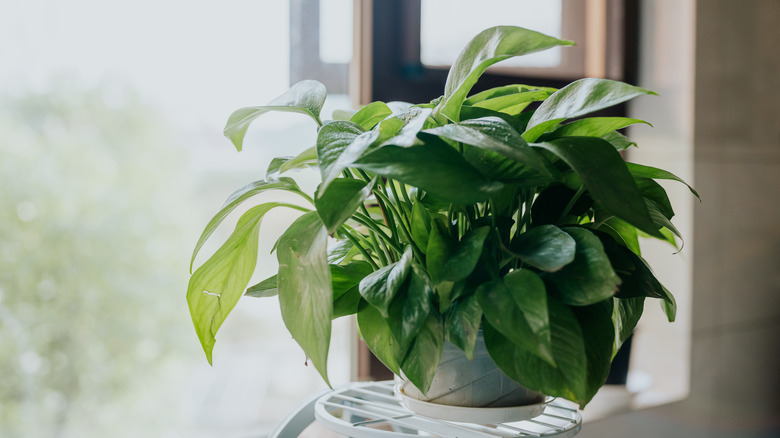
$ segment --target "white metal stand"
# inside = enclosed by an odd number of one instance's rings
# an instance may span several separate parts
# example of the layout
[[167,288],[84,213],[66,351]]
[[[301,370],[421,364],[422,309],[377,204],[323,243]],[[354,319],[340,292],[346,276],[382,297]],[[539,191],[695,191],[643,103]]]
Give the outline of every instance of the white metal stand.
[[567,402],[560,400],[554,400],[547,405],[542,414],[534,418],[518,422],[498,424],[482,424],[464,423],[438,420],[418,415],[407,409],[393,392],[394,381],[383,382],[359,382],[328,392],[320,397],[314,405],[314,413],[317,420],[328,429],[352,438],[373,437],[412,437],[427,436],[447,438],[543,437],[567,438],[575,436],[581,430],[581,417],[578,411]]

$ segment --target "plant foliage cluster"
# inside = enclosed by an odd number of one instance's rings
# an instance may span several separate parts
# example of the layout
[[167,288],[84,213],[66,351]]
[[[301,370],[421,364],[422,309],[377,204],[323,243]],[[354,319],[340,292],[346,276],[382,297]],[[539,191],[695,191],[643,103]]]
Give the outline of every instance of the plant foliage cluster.
[[[284,323],[325,380],[332,319],[356,313],[360,334],[374,354],[395,373],[402,373],[424,392],[429,387],[446,339],[471,356],[480,327],[494,362],[509,376],[531,389],[586,404],[605,381],[612,357],[636,325],[647,297],[663,300],[670,321],[674,319],[675,299],[656,279],[641,256],[637,239],[643,234],[675,243],[672,206],[658,179],[682,180],[664,170],[623,161],[620,152],[634,144],[618,131],[641,120],[619,117],[588,117],[591,113],[653,92],[620,82],[602,79],[580,79],[559,90],[514,84],[468,95],[482,73],[496,61],[571,43],[518,27],[500,26],[483,31],[466,46],[450,70],[442,98],[423,104],[373,102],[354,112],[337,112],[331,122],[319,118],[327,90],[317,81],[302,81],[268,105],[238,109],[230,117],[224,132],[240,151],[245,133],[252,120],[269,111],[290,111],[309,115],[318,125],[317,144],[297,156],[273,159],[264,180],[253,182],[234,192],[207,226],[197,244],[192,259],[224,218],[240,204],[263,191],[282,190],[299,195],[310,207],[278,202],[258,204],[242,214],[231,237],[191,276],[187,296],[195,327],[209,361],[218,328],[243,294],[258,297],[278,295]],[[265,214],[279,206],[303,211],[277,241],[278,274],[247,288],[257,261],[258,229]],[[313,196],[303,192],[287,172],[305,166],[318,166],[322,181]]]

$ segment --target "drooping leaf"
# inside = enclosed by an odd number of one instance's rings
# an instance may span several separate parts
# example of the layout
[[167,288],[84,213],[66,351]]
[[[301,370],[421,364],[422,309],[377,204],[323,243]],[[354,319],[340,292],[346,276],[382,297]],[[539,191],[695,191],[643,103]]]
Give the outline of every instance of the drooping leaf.
[[246,296],[255,297],[257,298],[270,297],[278,295],[277,280],[277,274],[270,277],[248,288],[245,293]]
[[388,265],[371,273],[361,280],[359,288],[361,295],[368,303],[377,308],[384,317],[387,318],[389,306],[404,283],[409,273],[411,266],[412,254],[411,247],[407,247],[403,255],[399,261]]
[[551,365],[555,366],[551,343],[550,324],[547,302],[547,293],[543,281],[535,274],[529,270],[522,269],[511,272],[502,278],[480,285],[475,294],[479,304],[483,311],[485,319],[493,327],[513,342]]
[[400,375],[400,364],[403,360],[404,351],[400,347],[398,342],[392,334],[386,319],[381,314],[377,308],[363,301],[360,306],[357,315],[357,322],[360,335],[373,354],[389,369],[397,375]]
[[637,186],[644,197],[654,202],[655,205],[662,214],[668,219],[672,219],[675,214],[672,205],[664,188],[654,180],[647,178],[634,178]]
[[318,213],[323,222],[326,226],[329,234],[333,235],[340,226],[350,218],[363,202],[370,196],[376,181],[375,179],[367,183],[361,180],[342,178],[336,178],[323,193],[318,192],[315,198],[315,205]]
[[641,178],[663,179],[676,181],[686,185],[694,196],[701,200],[699,194],[688,184],[683,180],[675,175],[665,170],[633,163],[626,163],[628,170],[634,177]]
[[316,147],[312,146],[294,157],[278,157],[273,159],[269,165],[266,172],[266,178],[271,179],[290,170],[318,165]]
[[449,71],[445,87],[445,93],[437,108],[438,112],[457,123],[461,107],[473,85],[488,67],[502,60],[542,50],[561,45],[573,45],[571,41],[565,41],[519,27],[509,26],[497,26],[481,32],[471,40],[461,52]]
[[457,124],[451,124],[427,130],[424,132],[477,147],[497,152],[553,180],[557,178],[558,172],[538,151],[531,148],[511,126],[501,119],[494,117],[483,118],[466,120]]
[[604,222],[601,228],[599,229],[609,234],[618,242],[639,256],[641,256],[641,250],[639,245],[637,229],[623,220],[613,216]]
[[645,297],[623,298],[616,298],[613,298],[613,308],[612,319],[615,332],[615,342],[613,348],[613,358],[623,344],[633,332],[643,312]]
[[596,303],[611,297],[616,293],[621,282],[620,278],[615,272],[600,240],[591,232],[583,228],[570,227],[563,230],[576,241],[576,249],[574,261],[568,264],[558,271],[544,276],[548,283],[552,286],[555,293],[564,303],[576,306],[584,306]]
[[359,125],[365,130],[370,130],[379,122],[392,114],[392,110],[384,102],[376,101],[364,106],[353,115],[351,116],[350,121]]
[[637,144],[624,135],[616,131],[614,131],[601,137],[603,139],[609,143],[618,151],[623,151],[627,149],[632,146],[636,146]]
[[425,145],[408,147],[384,146],[359,159],[354,166],[419,188],[435,196],[456,204],[468,204],[486,200],[503,188],[501,182],[489,181],[463,159],[459,153],[442,141],[429,141]]
[[432,309],[433,292],[429,277],[421,266],[412,264],[406,288],[401,289],[390,305],[388,323],[393,334],[398,341],[402,351],[407,349],[424,324]]
[[[294,180],[287,178],[280,178],[279,180],[269,181],[257,181],[246,185],[237,190],[229,196],[215,216],[209,222],[202,233],[193,251],[190,264],[190,272],[196,257],[203,245],[227,216],[231,212],[242,203],[251,197],[262,192],[269,190],[282,190],[297,194],[307,199],[311,199],[306,194],[302,192]],[[283,203],[278,203],[277,205],[295,209],[306,212],[308,209],[295,205]]]
[[491,357],[505,374],[526,387],[548,395],[562,397],[579,403],[582,408],[593,396],[587,389],[587,355],[581,327],[575,315],[570,308],[554,300],[548,300],[548,310],[550,318],[552,353],[557,367],[551,365],[521,346],[511,341],[489,323],[484,325],[484,333],[486,346]]
[[251,122],[261,115],[271,111],[293,112],[307,115],[313,118],[317,123],[321,124],[319,116],[327,93],[324,85],[314,80],[305,80],[295,84],[283,94],[264,106],[248,107],[240,108],[231,114],[224,129],[224,135],[230,139],[238,150],[242,149],[243,138]]
[[552,272],[559,270],[574,260],[576,247],[575,240],[568,234],[554,225],[544,225],[532,228],[527,232],[520,234],[516,242],[512,244],[513,254],[525,263],[543,271]]
[[431,313],[426,320],[408,351],[404,359],[401,367],[405,376],[419,389],[424,393],[427,393],[440,360],[444,344],[444,330],[442,322],[435,313]]
[[328,385],[327,362],[330,339],[333,302],[330,269],[327,262],[327,231],[316,212],[309,212],[294,221],[281,237],[277,248],[279,301],[282,315],[285,325],[292,336],[310,359]]
[[469,360],[473,359],[474,351],[477,337],[481,324],[483,312],[479,304],[475,295],[471,294],[455,302],[445,315],[445,328],[448,340],[461,349]]
[[216,333],[243,293],[256,267],[259,226],[264,214],[280,204],[269,203],[256,206],[250,209],[239,218],[235,230],[222,246],[191,276],[188,286],[187,299],[190,312],[196,331],[209,363],[212,363],[212,353]]
[[642,195],[639,191],[633,178],[619,154],[610,144],[600,138],[582,137],[567,137],[533,145],[551,152],[560,158],[576,172],[593,200],[606,210],[651,235],[660,237],[657,226],[650,217]]
[[549,139],[564,137],[582,136],[589,137],[602,137],[612,132],[634,124],[641,123],[649,124],[648,122],[638,119],[619,117],[590,117],[562,125],[549,135]]
[[614,328],[612,320],[612,299],[588,306],[572,308],[577,317],[582,331],[587,360],[586,395],[595,394],[605,382],[608,376],[613,355],[614,339]]
[[541,104],[529,121],[526,132],[522,135],[529,143],[537,140],[545,131],[564,120],[584,115],[619,104],[638,96],[648,94],[657,94],[651,91],[614,80],[592,78],[584,78],[571,83],[554,93]]
[[431,226],[431,216],[427,209],[423,206],[421,202],[414,202],[412,207],[411,226],[411,230],[412,238],[420,249],[424,252],[427,252],[427,248]]

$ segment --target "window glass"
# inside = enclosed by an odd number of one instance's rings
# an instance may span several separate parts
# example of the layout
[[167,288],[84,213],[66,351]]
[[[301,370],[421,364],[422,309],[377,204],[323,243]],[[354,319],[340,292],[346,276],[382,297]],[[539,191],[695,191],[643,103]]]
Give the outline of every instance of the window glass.
[[[556,37],[561,38],[562,8],[562,0],[483,0],[476,2],[465,0],[421,0],[421,60],[423,64],[431,66],[449,66],[457,56],[460,49],[475,35],[486,28],[498,25],[513,25],[527,28]],[[561,62],[561,51],[559,47],[549,50],[503,61],[501,65],[507,67],[557,67]]]
[[[0,0],[0,225],[0,436],[121,437],[232,437],[263,436],[306,396],[326,387],[284,328],[276,300],[243,298],[217,336],[213,368],[207,365],[186,306],[189,256],[201,230],[231,192],[242,185],[262,178],[272,156],[294,155],[315,143],[316,125],[303,115],[269,114],[259,119],[247,134],[244,152],[238,153],[221,133],[228,115],[239,107],[266,103],[289,87],[289,2],[142,0],[122,3],[93,0],[30,0],[22,2]],[[258,282],[275,272],[276,258],[269,252],[292,213],[267,216],[260,233]],[[331,382],[336,385],[350,379],[350,322],[338,321],[330,354]],[[195,262],[197,268],[233,230],[237,213],[216,232]],[[324,113],[349,104],[346,95],[331,95]]]

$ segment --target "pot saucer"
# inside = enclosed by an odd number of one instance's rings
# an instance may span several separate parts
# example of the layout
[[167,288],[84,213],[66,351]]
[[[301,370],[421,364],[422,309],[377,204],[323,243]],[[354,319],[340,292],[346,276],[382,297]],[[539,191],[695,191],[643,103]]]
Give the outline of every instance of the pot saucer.
[[403,405],[417,414],[443,420],[468,423],[489,424],[506,423],[527,420],[541,415],[548,404],[556,398],[547,396],[543,402],[529,405],[506,407],[468,407],[444,405],[415,399],[407,395],[404,391],[404,383],[397,383],[394,387],[394,393],[401,398]]

